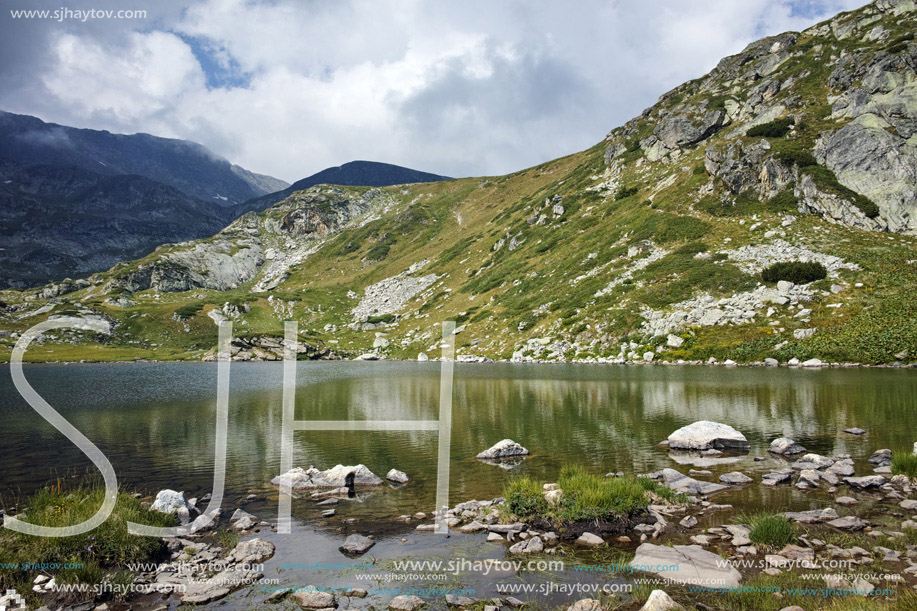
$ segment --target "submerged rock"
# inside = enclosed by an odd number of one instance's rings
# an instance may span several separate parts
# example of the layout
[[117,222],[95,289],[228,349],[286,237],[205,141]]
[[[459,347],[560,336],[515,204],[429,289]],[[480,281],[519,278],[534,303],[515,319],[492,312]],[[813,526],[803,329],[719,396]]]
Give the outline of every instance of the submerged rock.
[[714,483],[697,480],[689,477],[673,469],[663,469],[659,474],[663,482],[670,488],[676,492],[698,495],[708,495],[728,489],[728,486]]
[[406,483],[410,481],[407,475],[402,471],[396,469],[392,469],[386,474],[386,479],[393,482],[402,484]]
[[[643,543],[638,548],[630,566],[636,570],[654,574],[677,583],[690,584],[708,584],[714,587],[737,587],[742,577],[729,561],[696,545],[680,545],[668,546]],[[675,571],[669,570],[660,573],[654,570],[660,567],[668,568],[675,567]]]
[[668,437],[669,447],[674,449],[691,450],[705,450],[713,448],[719,450],[747,450],[751,447],[745,436],[732,427],[721,423],[706,421],[698,421],[677,430]]

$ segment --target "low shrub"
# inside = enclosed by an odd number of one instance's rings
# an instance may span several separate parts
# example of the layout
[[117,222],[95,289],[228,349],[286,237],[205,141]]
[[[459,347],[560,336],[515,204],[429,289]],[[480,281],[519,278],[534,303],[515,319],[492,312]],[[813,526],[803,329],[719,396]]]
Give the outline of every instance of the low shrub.
[[396,316],[393,314],[386,314],[382,315],[369,316],[366,321],[366,322],[370,324],[391,323],[396,320]]
[[536,481],[526,476],[513,478],[504,488],[503,495],[506,500],[507,509],[518,517],[522,518],[545,514],[548,510],[549,506],[543,495],[543,487]]
[[751,527],[749,538],[752,542],[773,547],[782,547],[794,541],[796,537],[795,528],[788,518],[781,515],[769,514],[757,514],[747,520]]
[[917,477],[917,456],[911,452],[907,451],[895,451],[892,456],[891,469],[893,474],[897,475],[901,474],[913,478]]
[[775,283],[781,281],[788,281],[797,284],[804,284],[825,278],[827,275],[827,269],[820,263],[816,262],[812,262],[790,261],[792,262],[781,262],[773,264],[762,271],[762,279],[768,283]]
[[191,303],[178,308],[174,311],[174,315],[183,319],[191,318],[202,310],[204,305],[203,303]]
[[635,186],[631,186],[627,187],[622,187],[617,190],[615,194],[615,201],[618,201],[634,195],[639,192],[639,188]]
[[778,150],[775,154],[776,158],[789,164],[798,166],[799,168],[803,168],[817,166],[818,163],[815,157],[809,152],[796,149]]
[[779,138],[785,136],[789,131],[794,122],[793,117],[786,117],[752,127],[746,132],[746,136],[751,137],[756,137]]

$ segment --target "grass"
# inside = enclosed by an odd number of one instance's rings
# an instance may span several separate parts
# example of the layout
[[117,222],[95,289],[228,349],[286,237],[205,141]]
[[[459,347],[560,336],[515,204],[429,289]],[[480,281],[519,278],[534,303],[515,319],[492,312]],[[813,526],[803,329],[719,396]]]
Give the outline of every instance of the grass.
[[752,542],[773,547],[782,547],[796,540],[796,533],[794,525],[785,516],[773,514],[758,514],[742,519],[751,526],[749,538]]
[[591,473],[578,466],[564,466],[560,472],[558,483],[563,492],[560,501],[554,506],[549,505],[543,496],[543,487],[537,482],[526,476],[515,478],[504,487],[503,495],[507,501],[507,508],[519,518],[544,517],[557,522],[568,523],[590,520],[609,520],[626,518],[645,511],[650,501],[646,491],[656,492],[660,497],[674,500],[678,498],[672,491],[649,480],[633,477],[619,477],[609,478]]
[[905,475],[911,478],[917,477],[917,455],[909,451],[894,451],[892,457],[891,468],[893,475]]
[[[70,583],[78,582],[96,584],[106,578],[124,580],[128,564],[156,561],[169,556],[165,544],[161,539],[130,534],[127,530],[127,521],[162,527],[175,525],[174,516],[151,511],[143,506],[140,500],[131,495],[120,491],[112,515],[101,525],[89,533],[70,537],[36,537],[4,529],[0,533],[0,557],[6,563],[70,563],[83,566],[77,569],[60,571],[56,576],[57,582]],[[71,490],[63,489],[59,484],[39,491],[27,499],[24,521],[44,526],[58,527],[73,525],[91,518],[102,504],[105,492],[102,486],[82,486]],[[12,588],[22,593],[31,592],[31,581],[37,572],[0,568],[0,589]]]

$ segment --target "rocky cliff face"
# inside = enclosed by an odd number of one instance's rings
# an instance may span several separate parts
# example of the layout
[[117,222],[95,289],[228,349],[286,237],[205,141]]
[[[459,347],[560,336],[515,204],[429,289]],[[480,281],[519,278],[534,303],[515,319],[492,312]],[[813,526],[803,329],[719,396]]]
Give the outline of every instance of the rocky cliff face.
[[647,162],[674,163],[697,147],[705,150],[705,167],[714,180],[711,196],[724,200],[738,196],[765,200],[785,189],[792,189],[800,212],[815,214],[846,225],[877,231],[917,233],[917,149],[913,137],[917,131],[917,44],[914,40],[913,1],[888,0],[848,13],[800,33],[788,33],[757,41],[737,55],[723,59],[706,77],[685,84],[662,96],[658,104],[609,135],[606,159],[614,171],[628,154],[640,151]]

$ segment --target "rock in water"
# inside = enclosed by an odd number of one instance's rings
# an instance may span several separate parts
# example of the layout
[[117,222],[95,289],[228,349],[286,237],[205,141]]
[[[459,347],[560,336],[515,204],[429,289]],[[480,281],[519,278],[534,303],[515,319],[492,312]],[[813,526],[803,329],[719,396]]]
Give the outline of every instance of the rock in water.
[[660,472],[664,484],[676,492],[704,496],[728,489],[728,486],[694,479],[683,474],[673,469],[666,468]]
[[498,459],[507,457],[522,456],[528,455],[529,451],[519,444],[510,439],[503,439],[492,447],[476,455],[478,459]]
[[793,439],[782,437],[772,441],[768,449],[769,452],[780,455],[785,455],[796,454],[806,452],[806,448],[797,443]]
[[321,488],[340,488],[346,486],[348,475],[354,475],[353,482],[356,486],[374,486],[382,484],[383,480],[370,471],[365,465],[360,464],[355,466],[337,465],[331,469],[320,471],[314,467],[305,470],[299,467],[295,468],[288,472],[275,478],[270,482],[279,487],[283,482],[288,480],[294,490]]
[[708,421],[698,421],[677,430],[668,437],[669,447],[674,449],[691,450],[706,450],[711,448],[721,450],[749,450],[750,445],[745,436],[730,426],[720,423]]
[[331,609],[336,607],[337,603],[333,594],[329,592],[319,590],[313,586],[309,586],[295,591],[292,596],[302,609]]
[[402,484],[406,483],[410,481],[407,475],[403,472],[395,469],[391,469],[386,475],[386,479],[393,482]]
[[661,590],[653,590],[647,600],[643,607],[639,611],[684,611],[684,607],[676,602],[665,592]]
[[[635,570],[654,574],[677,583],[690,584],[708,584],[712,587],[737,587],[742,576],[729,561],[696,545],[681,545],[667,546],[644,543],[638,547],[635,556],[630,565]],[[670,568],[675,567],[675,571],[656,572],[659,567]]]
[[361,555],[367,551],[375,545],[375,541],[367,537],[357,534],[353,534],[348,536],[343,545],[339,548],[343,553],[353,555]]

